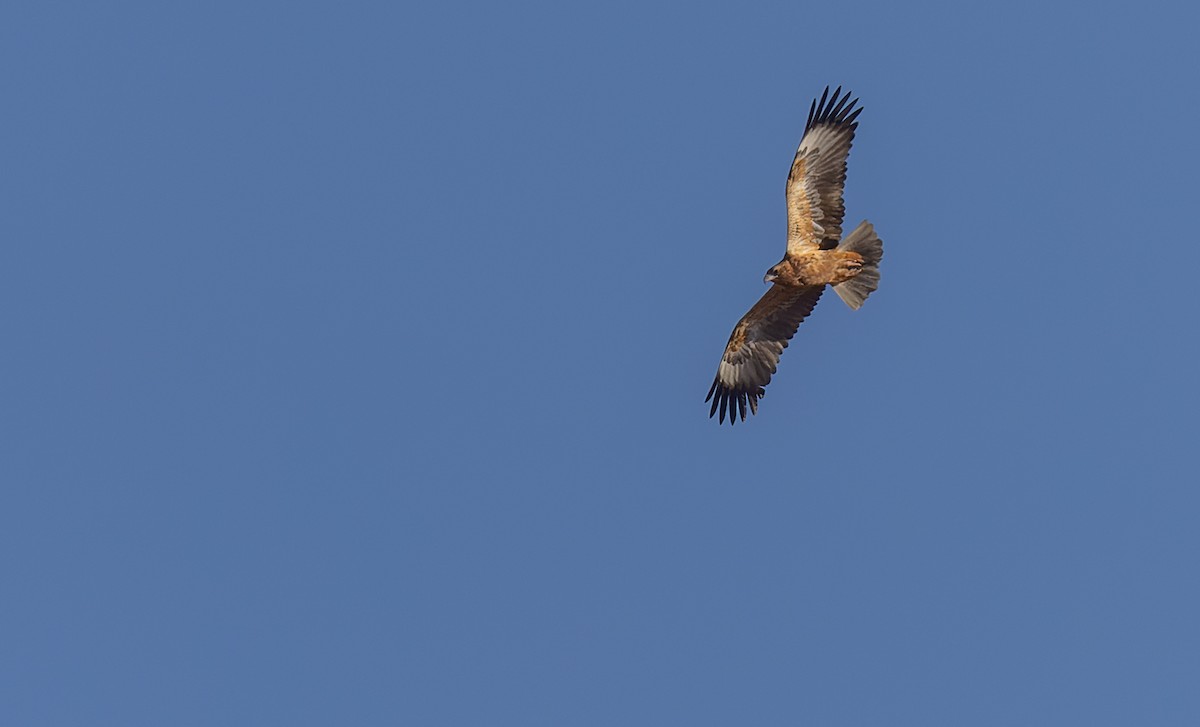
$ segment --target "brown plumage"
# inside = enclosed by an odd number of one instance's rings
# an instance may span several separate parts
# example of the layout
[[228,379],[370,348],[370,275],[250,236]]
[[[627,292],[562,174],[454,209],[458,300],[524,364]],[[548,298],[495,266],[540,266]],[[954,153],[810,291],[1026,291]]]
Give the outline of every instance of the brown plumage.
[[753,415],[788,342],[819,300],[827,284],[854,310],[878,287],[882,243],[869,223],[864,221],[842,241],[843,193],[846,175],[846,162],[862,108],[839,88],[830,95],[828,86],[818,103],[815,99],[787,181],[788,237],[785,256],[763,278],[773,285],[738,323],[730,337],[706,402],[711,400],[710,417],[718,414],[722,424],[728,411],[731,425],[740,417],[744,422],[748,408]]

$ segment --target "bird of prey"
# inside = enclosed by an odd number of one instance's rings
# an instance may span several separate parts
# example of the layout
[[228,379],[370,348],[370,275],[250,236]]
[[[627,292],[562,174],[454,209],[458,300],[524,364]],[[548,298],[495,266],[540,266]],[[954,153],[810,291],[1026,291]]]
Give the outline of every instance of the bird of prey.
[[882,243],[870,223],[865,220],[842,240],[843,196],[848,156],[862,108],[838,87],[831,95],[827,86],[820,99],[811,104],[805,130],[792,164],[786,187],[788,222],[787,248],[783,259],[768,270],[763,281],[773,285],[737,324],[729,338],[706,402],[712,400],[710,417],[719,414],[719,423],[723,423],[727,412],[732,425],[739,416],[744,422],[748,408],[754,414],[787,344],[829,285],[854,310],[879,286]]

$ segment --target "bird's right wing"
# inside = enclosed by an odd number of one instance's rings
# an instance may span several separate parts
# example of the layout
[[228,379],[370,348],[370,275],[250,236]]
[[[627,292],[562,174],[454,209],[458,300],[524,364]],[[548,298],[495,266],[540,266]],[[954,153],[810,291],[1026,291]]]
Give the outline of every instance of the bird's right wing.
[[705,401],[712,400],[711,417],[719,413],[719,422],[723,423],[728,410],[731,425],[738,416],[745,421],[747,407],[756,414],[758,401],[765,393],[764,388],[774,374],[783,351],[803,320],[812,312],[825,286],[805,287],[784,286],[776,284],[753,306],[734,328],[726,347],[714,381]]
[[833,247],[842,236],[841,226],[844,215],[843,192],[846,178],[847,160],[857,126],[856,120],[862,109],[856,107],[857,99],[851,100],[849,93],[841,97],[841,86],[829,97],[828,86],[819,101],[813,101],[804,133],[793,162],[786,188],[788,216],[788,233],[787,252],[789,256],[812,250]]

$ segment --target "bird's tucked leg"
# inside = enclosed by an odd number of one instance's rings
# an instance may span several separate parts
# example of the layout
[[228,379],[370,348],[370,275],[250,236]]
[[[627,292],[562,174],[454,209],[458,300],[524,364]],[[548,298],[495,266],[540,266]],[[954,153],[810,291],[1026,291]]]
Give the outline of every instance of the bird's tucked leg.
[[828,284],[835,285],[846,281],[858,275],[863,266],[863,257],[857,253],[844,251],[831,251],[837,256],[836,263],[833,269],[831,277],[828,281]]

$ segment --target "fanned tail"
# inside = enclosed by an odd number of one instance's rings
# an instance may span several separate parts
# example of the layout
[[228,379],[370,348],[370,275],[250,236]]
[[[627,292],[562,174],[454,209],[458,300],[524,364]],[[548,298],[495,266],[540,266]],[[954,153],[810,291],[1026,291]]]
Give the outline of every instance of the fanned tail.
[[877,289],[880,280],[879,263],[883,255],[882,241],[876,234],[872,225],[866,219],[837,245],[838,250],[855,252],[863,257],[863,265],[861,271],[854,278],[833,286],[834,290],[848,306],[855,310],[859,309],[867,297]]

